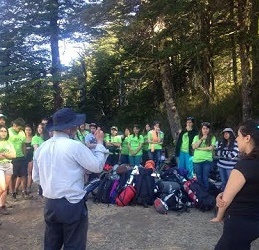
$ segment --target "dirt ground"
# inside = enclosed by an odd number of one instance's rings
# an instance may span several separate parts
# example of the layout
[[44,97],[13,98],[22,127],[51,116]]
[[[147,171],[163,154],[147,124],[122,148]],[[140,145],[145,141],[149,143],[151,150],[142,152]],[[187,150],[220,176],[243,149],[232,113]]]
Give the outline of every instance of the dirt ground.
[[[133,249],[140,250],[158,250],[185,250],[189,249],[204,250],[208,250],[213,249],[222,232],[222,223],[218,224],[208,222],[213,216],[213,212],[201,212],[194,208],[191,209],[190,213],[185,212],[180,214],[173,211],[166,215],[158,214],[153,207],[145,208],[141,206],[130,206],[121,208],[114,205],[99,204],[93,203],[90,198],[88,202],[89,218],[88,245],[88,250],[129,250]],[[8,200],[10,215],[1,215],[0,220],[3,223],[0,227],[1,242],[0,240],[0,250],[38,250],[43,249],[43,236],[44,232],[43,209],[44,204],[37,199],[35,192],[33,200],[23,200],[20,198],[15,202]],[[259,249],[259,239],[253,245],[252,250]]]

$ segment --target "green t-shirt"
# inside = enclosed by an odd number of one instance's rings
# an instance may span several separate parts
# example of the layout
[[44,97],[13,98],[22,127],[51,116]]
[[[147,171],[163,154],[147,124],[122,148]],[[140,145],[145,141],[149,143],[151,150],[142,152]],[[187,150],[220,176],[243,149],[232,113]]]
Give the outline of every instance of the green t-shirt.
[[148,139],[148,134],[144,134],[146,135],[143,135],[144,141],[142,149],[145,151],[148,151],[149,146]]
[[[0,141],[0,153],[8,153],[15,152],[15,149],[11,142],[4,140],[5,141]],[[0,163],[6,163],[11,162],[11,159],[0,159]]]
[[125,155],[129,155],[128,143],[129,137],[128,135],[123,141],[122,139],[121,150],[121,154]]
[[182,142],[180,150],[183,152],[188,153],[189,153],[189,139],[188,132],[185,132],[182,137]]
[[[202,162],[205,161],[213,161],[213,151],[209,150],[204,151],[204,150],[195,149],[194,151],[193,162],[196,163]],[[211,145],[206,145],[204,141],[203,141],[199,147],[204,147],[215,146],[216,144],[216,138],[213,136],[211,140]],[[199,136],[197,135],[196,135],[193,140],[193,144],[195,143],[199,140]]]
[[25,143],[25,139],[26,139],[24,131],[20,131],[17,133],[12,127],[8,129],[9,133],[9,137],[8,141],[12,143],[16,152],[16,157],[23,157],[24,155],[23,148]]
[[40,146],[44,141],[44,140],[41,136],[37,135],[34,135],[32,138],[31,144],[32,146],[36,145]]
[[[161,130],[158,135],[158,137],[160,138],[160,142],[159,144],[157,143],[152,144],[154,145],[154,150],[161,149],[162,149],[162,147],[164,136],[164,134]],[[148,139],[149,141],[153,141],[153,137],[152,135],[154,130],[152,130],[148,132]],[[149,143],[148,149],[151,149],[152,145],[151,147],[152,143]]]
[[[142,135],[139,135],[139,137],[132,135],[129,136],[128,144],[130,148],[134,151],[138,149],[137,148],[144,143],[144,139]],[[133,156],[138,156],[142,155],[142,147],[141,149]],[[131,156],[131,154],[129,151],[129,155]]]

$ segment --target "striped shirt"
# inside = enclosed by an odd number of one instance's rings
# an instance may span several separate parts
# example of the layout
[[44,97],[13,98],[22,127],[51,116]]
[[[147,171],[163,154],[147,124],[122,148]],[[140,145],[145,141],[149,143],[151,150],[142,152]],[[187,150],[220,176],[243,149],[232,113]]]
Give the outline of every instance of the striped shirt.
[[216,155],[218,159],[217,166],[226,169],[233,169],[237,162],[239,153],[237,142],[235,141],[233,146],[234,147],[230,148],[227,146],[226,146],[223,148],[222,142],[220,142],[216,152]]

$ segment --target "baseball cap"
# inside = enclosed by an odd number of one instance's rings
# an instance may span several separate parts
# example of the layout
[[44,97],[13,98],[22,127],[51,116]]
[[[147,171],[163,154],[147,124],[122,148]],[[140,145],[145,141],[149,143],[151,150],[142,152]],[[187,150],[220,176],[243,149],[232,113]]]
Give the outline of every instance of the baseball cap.
[[222,133],[227,132],[232,132],[234,135],[234,131],[230,128],[225,128],[222,132]]
[[118,131],[118,127],[114,126],[113,127],[112,125],[111,130],[115,130]]
[[0,118],[8,119],[7,118],[5,115],[1,114],[0,113]]

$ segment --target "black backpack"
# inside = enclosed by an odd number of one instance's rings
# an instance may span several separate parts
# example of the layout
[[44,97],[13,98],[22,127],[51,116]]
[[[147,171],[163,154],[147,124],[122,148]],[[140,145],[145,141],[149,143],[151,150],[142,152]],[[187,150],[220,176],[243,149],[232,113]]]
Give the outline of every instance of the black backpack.
[[154,190],[155,188],[155,178],[152,176],[151,175],[153,171],[150,169],[146,169],[142,167],[139,167],[139,174],[135,176],[134,180],[136,191],[136,195],[133,201],[134,204],[142,205],[145,207],[147,207],[149,205],[153,205],[155,198]]
[[213,209],[214,207],[215,209],[216,201],[215,196],[214,196],[204,188],[202,184],[197,181],[193,181],[190,185],[189,187],[197,197],[196,206],[199,209],[204,212],[204,211],[208,211]]
[[114,182],[116,178],[112,175],[109,173],[103,175],[96,194],[94,198],[94,201],[109,204],[110,202],[110,193]]
[[169,210],[179,211],[183,211],[189,212],[187,201],[185,194],[181,191],[183,190],[177,189],[179,190],[173,190],[172,193],[171,193],[167,195],[162,199],[167,205]]

